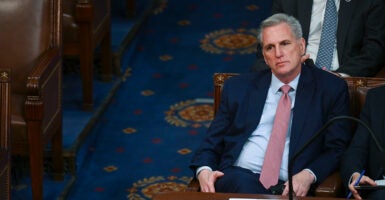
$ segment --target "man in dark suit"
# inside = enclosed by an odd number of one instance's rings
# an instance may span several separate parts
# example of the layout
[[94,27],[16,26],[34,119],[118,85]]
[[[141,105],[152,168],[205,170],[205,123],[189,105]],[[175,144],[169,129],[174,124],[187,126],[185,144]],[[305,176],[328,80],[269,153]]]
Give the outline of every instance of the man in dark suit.
[[[271,189],[279,187],[283,190],[283,195],[288,195],[288,161],[327,121],[336,116],[349,114],[349,96],[346,82],[340,78],[326,71],[301,63],[301,58],[305,51],[305,41],[302,37],[301,25],[295,18],[284,14],[276,14],[262,22],[258,41],[262,43],[264,59],[270,68],[262,71],[233,77],[227,80],[223,87],[219,109],[207,132],[207,136],[195,153],[190,164],[200,183],[201,191],[206,192],[264,193],[273,193]],[[293,165],[293,181],[294,191],[297,196],[304,196],[308,194],[310,187],[321,182],[336,169],[340,161],[340,157],[350,139],[349,122],[342,120],[330,126],[325,133],[303,152]],[[289,128],[285,130],[286,137],[283,154],[280,159],[279,176],[272,188],[260,182],[260,176],[264,163],[265,153],[270,140],[275,120],[277,105],[282,93],[279,89],[283,85],[289,85],[291,89],[288,94],[291,100]]]
[[[359,183],[360,184],[376,185],[374,180],[380,180],[385,178],[385,153],[380,151],[366,128],[361,125],[359,125],[354,136],[352,141],[347,150],[344,154],[341,167],[341,175],[345,186],[348,186],[348,188],[356,199],[361,199],[360,195],[356,189],[354,189],[354,184],[357,180],[362,170],[366,170],[365,174],[361,179]],[[385,104],[384,106],[385,98],[385,86],[381,86],[369,90],[367,94],[365,104],[362,110],[360,117],[362,121],[366,122],[380,142],[381,147],[385,149]],[[384,199],[385,195],[385,189],[381,190],[370,190],[369,196],[364,196],[365,198],[372,199]]]
[[[375,76],[378,71],[385,65],[385,6],[384,0],[335,0],[336,5],[338,12],[338,22],[336,42],[334,48],[333,60],[331,70],[344,76]],[[284,13],[296,17],[300,22],[302,26],[304,37],[307,42],[307,54],[317,63],[316,59],[323,22],[326,0],[273,0],[272,9],[272,13]],[[263,64],[260,59],[255,68],[263,68]]]

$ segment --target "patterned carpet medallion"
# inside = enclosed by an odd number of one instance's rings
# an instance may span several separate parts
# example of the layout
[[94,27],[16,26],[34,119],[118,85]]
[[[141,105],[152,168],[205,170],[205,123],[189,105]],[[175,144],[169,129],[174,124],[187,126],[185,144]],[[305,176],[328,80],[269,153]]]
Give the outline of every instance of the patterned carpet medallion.
[[231,55],[236,54],[252,54],[257,52],[257,29],[239,29],[235,30],[231,29],[223,29],[206,34],[205,38],[200,41],[202,49],[207,52],[215,54],[227,54]]
[[156,176],[158,177],[153,177],[145,178],[134,183],[132,188],[128,189],[129,194],[127,195],[127,199],[134,200],[140,200],[151,199],[155,196],[153,195],[160,193],[160,192],[183,191],[186,189],[187,185],[190,181],[191,177],[185,177],[168,176],[170,177]]
[[178,127],[189,127],[198,128],[203,126],[208,127],[210,123],[214,116],[213,108],[212,99],[195,99],[191,100],[188,100],[177,103],[171,106],[165,113],[166,117],[165,118],[166,121],[171,124]]

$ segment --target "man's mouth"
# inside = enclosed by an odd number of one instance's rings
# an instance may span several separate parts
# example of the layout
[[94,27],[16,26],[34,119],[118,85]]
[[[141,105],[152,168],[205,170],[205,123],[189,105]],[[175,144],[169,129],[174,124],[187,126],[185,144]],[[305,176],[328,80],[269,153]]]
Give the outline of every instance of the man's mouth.
[[284,61],[279,61],[281,62],[277,62],[276,65],[278,66],[282,66],[286,64],[288,62]]

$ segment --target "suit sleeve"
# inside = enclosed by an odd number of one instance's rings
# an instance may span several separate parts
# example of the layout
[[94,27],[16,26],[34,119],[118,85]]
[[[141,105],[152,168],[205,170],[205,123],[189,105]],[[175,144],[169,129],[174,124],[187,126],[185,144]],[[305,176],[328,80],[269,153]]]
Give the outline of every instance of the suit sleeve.
[[228,99],[227,95],[230,90],[228,86],[229,80],[227,80],[223,87],[222,93],[221,100],[218,112],[212,122],[209,128],[206,133],[207,135],[195,153],[190,164],[190,169],[195,170],[201,166],[208,166],[217,171],[220,158],[223,152],[223,148],[224,146],[223,141],[223,137],[225,137],[226,131],[231,122],[231,115],[229,112],[227,99]]
[[[305,167],[313,171],[317,178],[317,183],[323,182],[325,179],[339,167],[342,155],[348,145],[352,135],[351,130],[351,121],[347,120],[335,120],[322,133],[319,138],[312,143],[311,148],[307,148],[306,153],[303,153],[302,157],[311,157],[313,154],[313,158]],[[339,116],[344,116],[349,115],[349,96],[347,86],[340,82],[334,82],[333,89],[329,88],[325,88],[324,94],[318,97],[324,99],[321,106],[322,108],[321,115],[323,116],[323,120],[319,122],[319,124],[315,130],[316,132],[320,131],[323,126],[333,118]],[[312,123],[310,120],[308,123]],[[304,140],[308,142],[308,139]]]
[[[370,134],[367,129],[360,124],[358,126],[351,143],[346,151],[343,156],[341,164],[341,175],[344,186],[346,187],[349,183],[350,176],[355,172],[359,172],[367,168],[368,159],[370,152],[371,139]],[[370,90],[367,94],[365,103],[360,115],[360,119],[368,125],[372,124],[371,123],[371,117],[374,117],[374,113],[378,110],[374,106],[378,104],[375,101],[377,97]]]

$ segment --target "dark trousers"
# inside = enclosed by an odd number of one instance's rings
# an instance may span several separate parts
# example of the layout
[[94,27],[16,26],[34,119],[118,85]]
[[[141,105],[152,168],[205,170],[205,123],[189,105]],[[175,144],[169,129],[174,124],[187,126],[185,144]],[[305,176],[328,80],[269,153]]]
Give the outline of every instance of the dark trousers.
[[[274,193],[270,190],[265,189],[259,180],[260,175],[252,172],[250,170],[234,166],[223,170],[224,175],[216,181],[215,186],[216,192],[231,193],[240,193],[261,194],[272,194]],[[284,182],[279,180],[278,187],[282,188]]]

